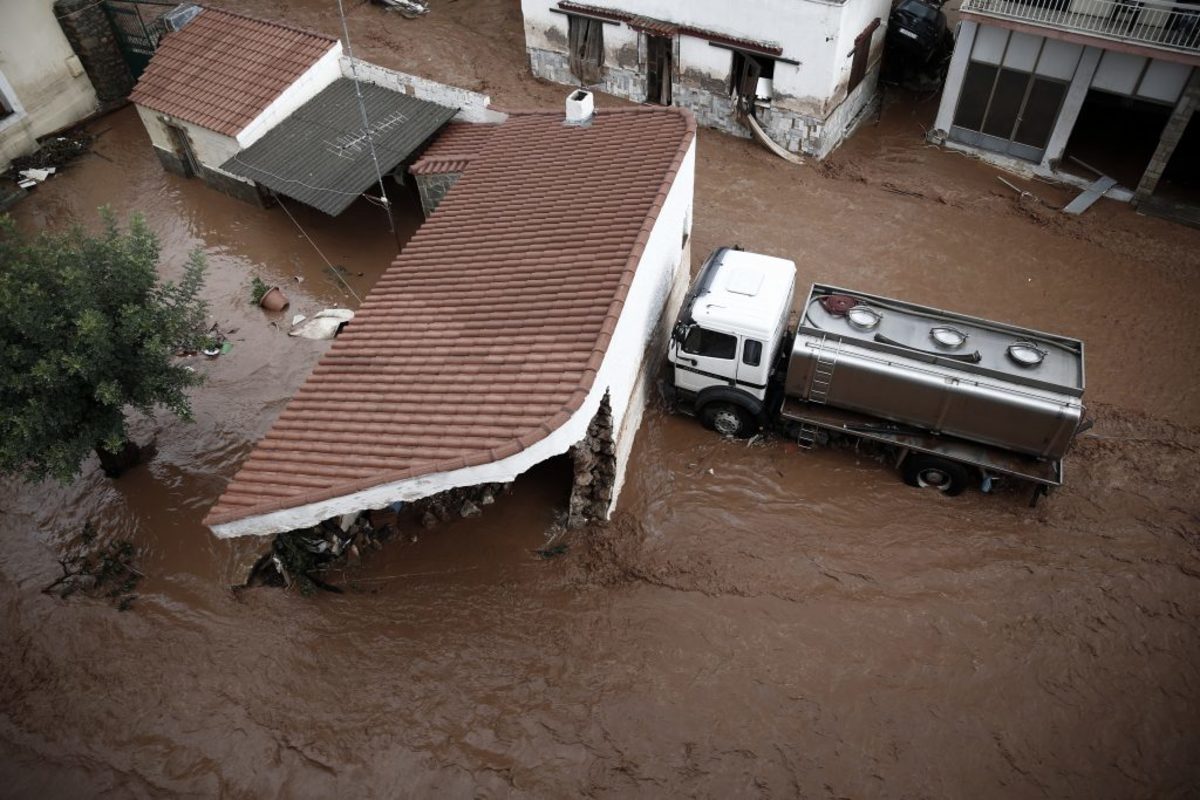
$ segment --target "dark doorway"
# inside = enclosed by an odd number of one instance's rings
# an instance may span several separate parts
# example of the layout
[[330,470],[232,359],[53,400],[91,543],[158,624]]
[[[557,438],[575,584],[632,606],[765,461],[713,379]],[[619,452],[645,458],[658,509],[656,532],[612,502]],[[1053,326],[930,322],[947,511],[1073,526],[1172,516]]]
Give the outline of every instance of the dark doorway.
[[1173,109],[1167,105],[1092,89],[1086,97],[1064,153],[1061,168],[1088,178],[1095,177],[1089,170],[1080,170],[1078,161],[1115,179],[1126,188],[1135,189],[1156,147]]
[[673,39],[665,37],[647,35],[647,93],[646,102],[667,105],[671,105],[672,61]]
[[1171,157],[1154,193],[1158,197],[1173,201],[1200,204],[1200,120],[1200,114],[1193,114]]
[[187,178],[193,177],[200,174],[201,168],[199,161],[192,147],[190,139],[186,131],[177,125],[168,124],[166,127],[174,145],[174,150],[179,159]]

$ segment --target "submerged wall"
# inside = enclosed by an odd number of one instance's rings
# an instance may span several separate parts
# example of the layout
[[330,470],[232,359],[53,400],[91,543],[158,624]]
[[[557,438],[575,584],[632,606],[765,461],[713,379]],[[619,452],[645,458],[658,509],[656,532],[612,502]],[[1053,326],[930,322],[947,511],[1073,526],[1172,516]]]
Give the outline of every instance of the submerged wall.
[[51,0],[7,0],[0,9],[0,97],[12,113],[0,115],[0,170],[8,167],[10,159],[36,151],[38,138],[72,125],[95,113],[99,107],[98,99],[81,62],[75,54],[55,17]]

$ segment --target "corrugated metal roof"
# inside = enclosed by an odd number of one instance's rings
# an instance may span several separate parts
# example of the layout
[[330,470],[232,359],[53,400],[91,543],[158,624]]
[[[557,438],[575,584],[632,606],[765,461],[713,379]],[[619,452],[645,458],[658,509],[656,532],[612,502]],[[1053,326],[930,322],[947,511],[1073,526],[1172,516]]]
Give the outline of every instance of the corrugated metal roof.
[[[363,124],[353,80],[344,77],[334,82],[252,145],[225,163],[221,169],[253,180],[274,191],[336,216],[378,180]],[[361,89],[380,170],[387,174],[447,123],[457,110],[363,82]]]

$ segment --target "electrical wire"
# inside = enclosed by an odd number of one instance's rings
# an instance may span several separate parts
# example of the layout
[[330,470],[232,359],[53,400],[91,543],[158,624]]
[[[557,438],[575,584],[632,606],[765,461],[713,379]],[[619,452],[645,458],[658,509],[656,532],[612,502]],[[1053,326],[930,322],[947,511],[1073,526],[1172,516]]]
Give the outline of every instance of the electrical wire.
[[304,237],[327,265],[329,269],[334,275],[350,293],[361,306],[362,300],[350,285],[340,274],[337,267],[332,264],[317,245],[291,213],[281,199],[278,203],[288,217]]
[[314,191],[325,192],[347,196],[358,197],[361,193],[341,190],[328,187],[316,186],[303,181],[274,173],[257,165],[251,164],[240,159],[239,154],[235,154],[231,159],[247,169],[269,176],[283,183],[295,184]]
[[342,0],[337,0],[338,9],[341,20],[352,77],[368,146],[377,176],[381,199],[384,205],[388,210],[388,223],[394,235],[396,231],[380,167],[371,133],[370,123],[361,91],[361,85],[358,77],[356,63],[353,53],[352,46]]

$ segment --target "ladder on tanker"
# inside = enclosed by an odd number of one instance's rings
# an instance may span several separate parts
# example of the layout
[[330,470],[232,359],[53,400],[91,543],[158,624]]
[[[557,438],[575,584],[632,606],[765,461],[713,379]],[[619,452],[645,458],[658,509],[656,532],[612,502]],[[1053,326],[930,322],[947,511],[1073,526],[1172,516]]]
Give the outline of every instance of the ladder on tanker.
[[[842,342],[840,338],[831,343],[824,335],[817,346],[814,367],[810,377],[807,400],[814,404],[823,404],[827,402]],[[798,446],[804,449],[812,449],[817,441],[818,427],[807,422],[801,422],[796,432]]]
[[832,344],[823,336],[816,349],[816,356],[812,374],[810,379],[807,401],[817,404],[826,404],[842,343],[840,338],[835,340]]

